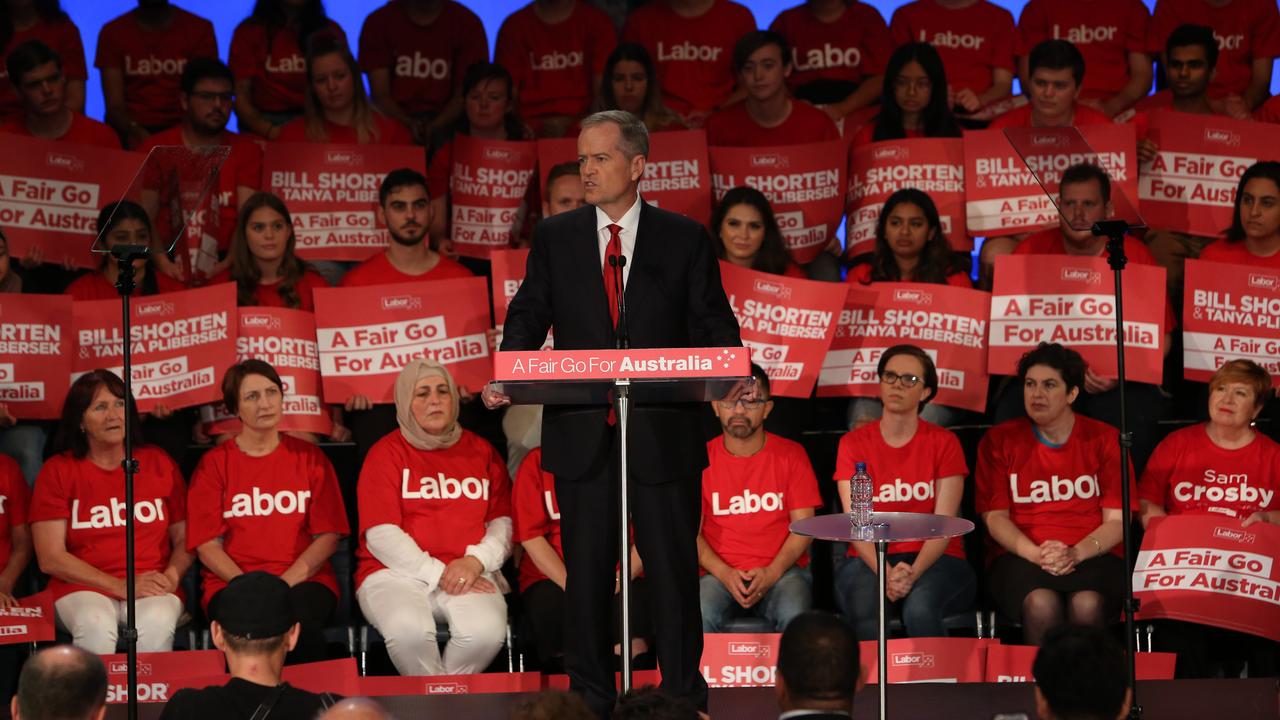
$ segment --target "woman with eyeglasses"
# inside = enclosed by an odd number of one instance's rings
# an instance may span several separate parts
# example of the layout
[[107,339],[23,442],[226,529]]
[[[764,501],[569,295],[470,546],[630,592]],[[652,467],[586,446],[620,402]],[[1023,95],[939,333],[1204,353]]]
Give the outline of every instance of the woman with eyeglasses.
[[929,43],[918,42],[901,45],[892,54],[886,66],[881,95],[880,112],[872,122],[866,124],[854,135],[853,146],[886,140],[917,138],[960,137],[961,131],[947,103],[947,81],[943,63],[937,51]]
[[[1027,416],[1001,423],[987,432],[979,445],[976,478],[976,509],[986,525],[993,552],[987,575],[988,591],[1003,616],[1022,625],[1025,644],[1038,645],[1050,629],[1063,623],[1104,626],[1118,616],[1124,592],[1126,568],[1121,549],[1123,508],[1118,433],[1114,427],[1073,412],[1071,405],[1083,389],[1086,364],[1078,353],[1057,343],[1042,343],[1019,360],[1017,376],[1022,385]],[[1137,493],[1129,467],[1132,505],[1137,511]]]
[[[884,411],[881,418],[844,435],[839,442],[835,478],[844,512],[850,510],[850,481],[857,463],[864,462],[875,486],[873,500],[876,511],[914,512],[958,516],[968,469],[957,437],[951,432],[921,418],[920,411],[938,391],[938,373],[929,355],[914,345],[896,345],[883,352],[877,368]],[[976,577],[966,558],[960,538],[889,544],[885,598],[901,608],[903,622],[909,637],[944,637],[943,618],[971,607],[976,593]],[[844,614],[852,619],[860,640],[877,638],[878,590],[875,550],[871,542],[854,542],[835,570],[836,601]]]

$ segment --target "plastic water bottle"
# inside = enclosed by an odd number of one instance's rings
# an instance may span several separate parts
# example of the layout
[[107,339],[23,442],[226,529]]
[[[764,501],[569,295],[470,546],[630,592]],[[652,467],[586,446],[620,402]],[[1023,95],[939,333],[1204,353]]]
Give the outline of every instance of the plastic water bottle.
[[869,532],[872,524],[873,507],[872,509],[873,487],[872,477],[867,473],[866,462],[857,462],[855,474],[850,481],[850,522],[859,535],[863,535]]

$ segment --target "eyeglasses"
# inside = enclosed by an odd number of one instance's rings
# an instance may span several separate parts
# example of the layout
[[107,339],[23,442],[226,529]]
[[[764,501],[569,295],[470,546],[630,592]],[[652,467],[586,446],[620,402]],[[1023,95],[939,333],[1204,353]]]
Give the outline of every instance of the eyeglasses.
[[750,400],[745,400],[740,398],[735,400],[720,400],[716,401],[718,406],[722,409],[727,410],[732,410],[739,404],[743,405],[744,409],[750,411],[758,409],[768,400],[758,398]]
[[892,371],[885,371],[881,376],[881,382],[891,386],[900,380],[903,388],[913,388],[921,379],[919,376],[910,374],[899,374]]
[[897,77],[894,83],[895,88],[903,90],[912,89],[923,92],[929,92],[932,88],[932,82],[927,78],[914,78]]

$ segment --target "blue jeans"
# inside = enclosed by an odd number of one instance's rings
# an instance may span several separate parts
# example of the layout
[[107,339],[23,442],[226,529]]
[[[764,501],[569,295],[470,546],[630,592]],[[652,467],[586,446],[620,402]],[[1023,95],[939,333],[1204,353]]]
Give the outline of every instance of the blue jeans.
[[[942,625],[943,618],[971,607],[977,587],[974,571],[965,560],[944,554],[919,577],[906,597],[893,604],[901,607],[903,623],[909,637],[945,637],[946,633]],[[876,639],[878,632],[878,581],[876,573],[859,557],[845,557],[838,562],[833,575],[837,602],[842,612],[853,622],[860,641]],[[912,563],[916,556],[913,552],[887,555],[887,567],[891,568],[899,562]]]
[[762,618],[772,623],[774,632],[782,632],[793,618],[812,607],[812,577],[808,568],[793,566],[785,572],[763,598],[750,608],[743,608],[737,604],[729,590],[715,577],[709,574],[701,576],[699,588],[703,631],[707,633],[720,633],[726,621],[734,617],[751,616]]
[[42,425],[20,422],[7,430],[0,431],[0,452],[10,456],[18,462],[28,487],[32,486],[42,466],[46,434]]

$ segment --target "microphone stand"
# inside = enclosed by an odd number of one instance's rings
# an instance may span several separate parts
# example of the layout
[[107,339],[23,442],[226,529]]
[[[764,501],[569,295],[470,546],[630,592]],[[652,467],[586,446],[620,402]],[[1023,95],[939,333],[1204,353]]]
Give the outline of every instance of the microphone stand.
[[[632,634],[630,613],[631,609],[630,514],[629,503],[628,454],[628,440],[627,435],[630,394],[630,381],[619,377],[615,382],[615,398],[618,424],[620,456],[620,550],[619,585],[621,600],[621,639],[622,690],[624,694],[633,688],[633,672],[631,652]],[[624,270],[626,265],[626,257],[620,254],[608,256],[608,261],[613,273],[617,292],[618,320],[615,330],[615,348],[621,350],[629,348],[629,340],[625,304]]]
[[1122,514],[1122,539],[1125,562],[1125,594],[1123,606],[1124,612],[1128,681],[1132,696],[1129,718],[1137,720],[1142,717],[1143,711],[1138,699],[1136,684],[1136,648],[1134,615],[1138,609],[1139,601],[1133,597],[1132,573],[1129,569],[1129,564],[1134,556],[1133,549],[1130,479],[1130,460],[1132,437],[1127,425],[1124,323],[1122,273],[1127,263],[1124,247],[1124,238],[1133,227],[1125,220],[1104,220],[1093,224],[1090,231],[1094,236],[1107,238],[1108,262],[1114,274],[1117,367],[1118,375],[1117,387],[1120,415],[1119,442],[1120,446]]
[[133,260],[149,258],[150,249],[147,245],[118,244],[111,247],[109,251],[117,263],[117,280],[115,285],[121,298],[122,316],[123,383],[125,387],[124,452],[125,456],[122,465],[124,474],[126,559],[126,621],[123,636],[125,641],[127,673],[127,716],[129,720],[136,720],[138,715],[137,688],[137,640],[136,617],[134,477],[140,469],[133,455],[133,440],[135,429],[133,423],[135,405],[132,392],[131,363],[131,336],[130,297],[135,288]]

